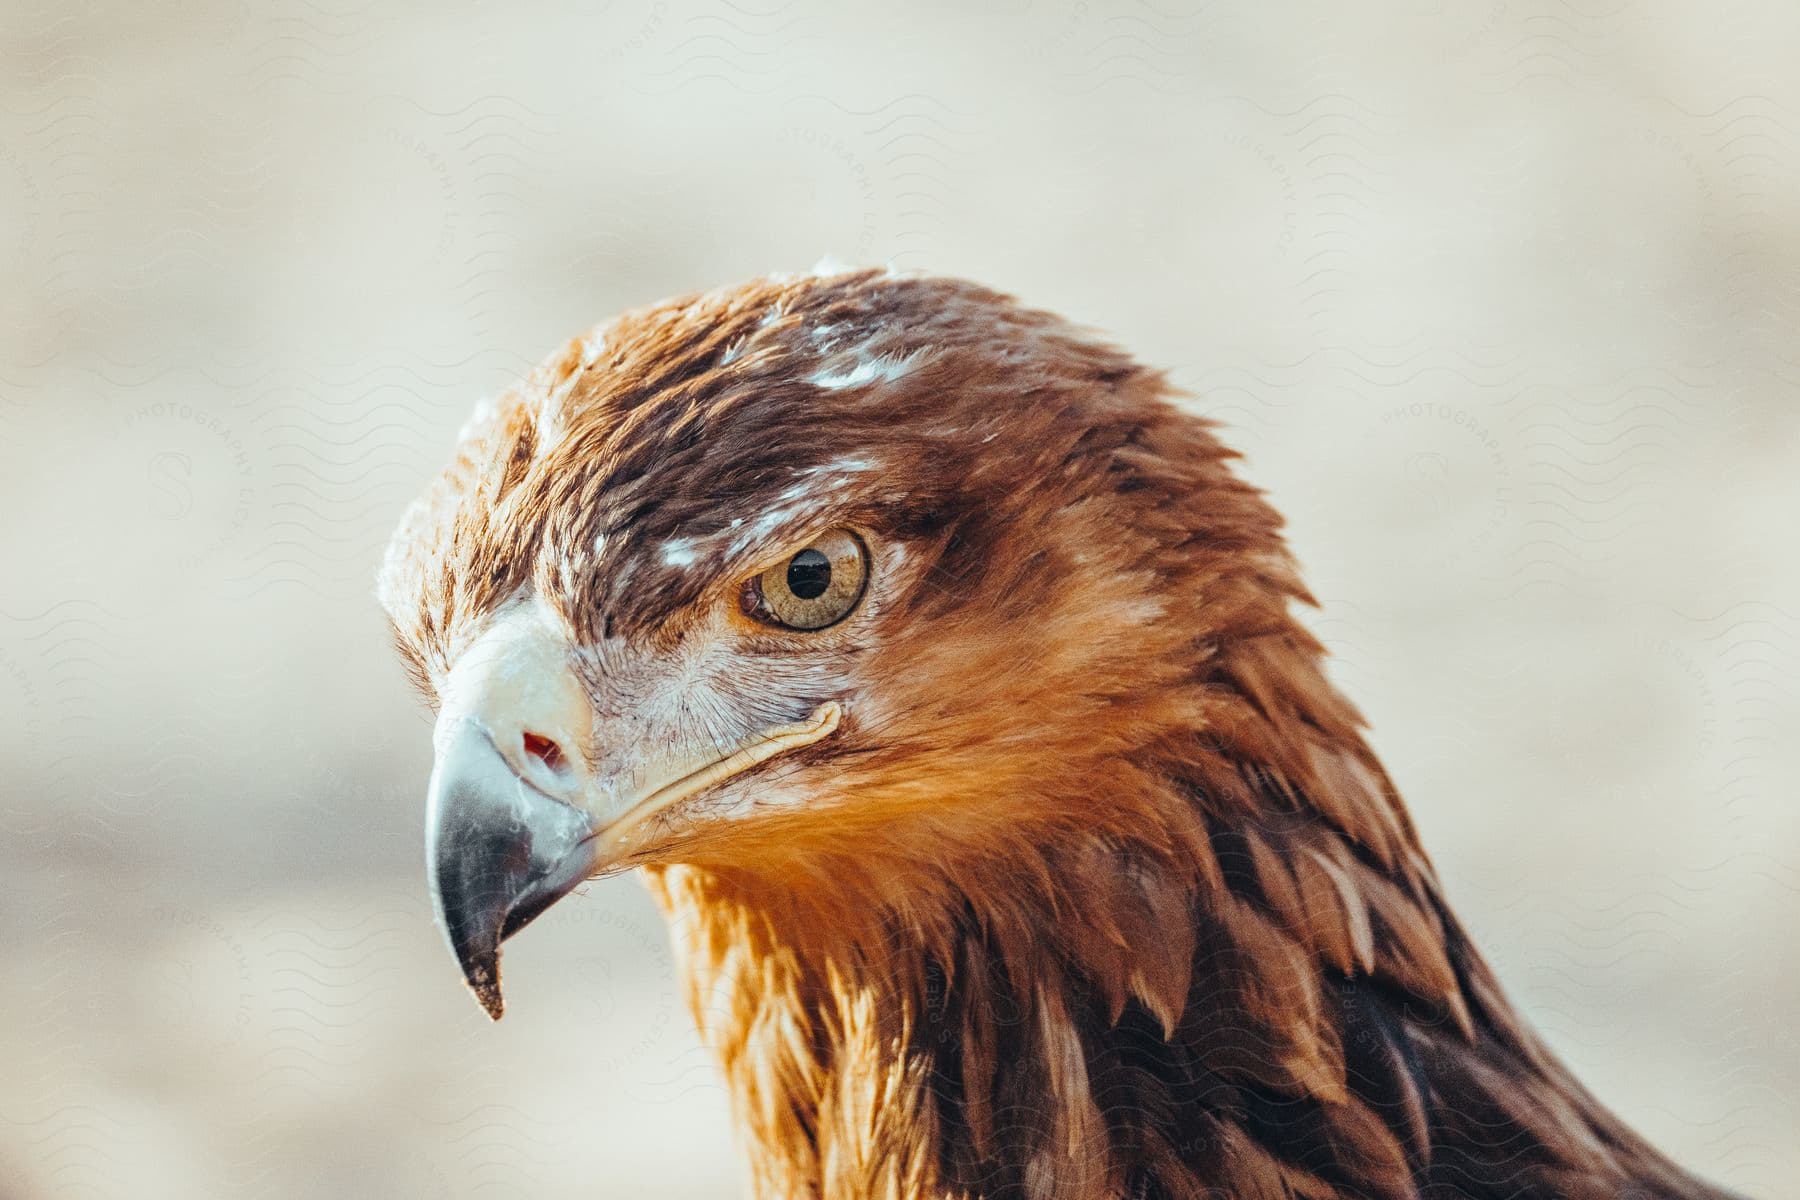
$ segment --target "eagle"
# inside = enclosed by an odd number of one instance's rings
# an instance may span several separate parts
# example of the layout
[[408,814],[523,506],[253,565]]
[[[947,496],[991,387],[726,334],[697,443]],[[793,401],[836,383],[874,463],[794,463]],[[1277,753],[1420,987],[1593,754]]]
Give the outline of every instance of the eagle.
[[469,988],[498,1020],[500,944],[589,878],[638,868],[668,919],[695,1021],[727,1080],[755,1195],[772,1199],[1597,1200],[1725,1197],[1657,1152],[1583,1088],[1520,1017],[1450,908],[1406,809],[1297,612],[1312,604],[1269,501],[1233,471],[1234,455],[1164,377],[1089,331],[977,284],[889,269],[769,277],[634,310],[568,343],[503,397],[478,407],[445,470],[401,519],[377,588],[407,669],[435,714],[425,849],[435,910]]

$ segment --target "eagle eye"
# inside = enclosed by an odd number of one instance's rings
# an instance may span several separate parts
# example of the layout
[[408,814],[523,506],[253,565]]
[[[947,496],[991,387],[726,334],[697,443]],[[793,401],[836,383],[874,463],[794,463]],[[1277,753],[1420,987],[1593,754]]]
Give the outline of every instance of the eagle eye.
[[822,629],[841,620],[853,610],[863,594],[868,574],[867,553],[861,539],[847,530],[834,530],[747,581],[744,586],[742,608],[754,619],[783,628],[808,631]]

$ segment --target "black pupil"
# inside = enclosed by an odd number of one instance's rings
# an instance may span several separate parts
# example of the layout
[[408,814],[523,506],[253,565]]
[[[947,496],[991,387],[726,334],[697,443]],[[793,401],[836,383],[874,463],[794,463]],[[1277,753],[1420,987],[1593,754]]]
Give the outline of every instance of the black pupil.
[[787,585],[794,596],[804,600],[814,599],[823,594],[829,586],[831,577],[831,566],[829,558],[818,550],[809,548],[795,555],[788,565],[786,576]]

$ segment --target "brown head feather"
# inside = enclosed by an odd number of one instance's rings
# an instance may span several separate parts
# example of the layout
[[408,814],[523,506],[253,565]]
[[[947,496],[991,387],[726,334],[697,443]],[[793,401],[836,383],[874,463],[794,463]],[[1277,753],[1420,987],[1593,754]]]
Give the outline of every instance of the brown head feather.
[[403,652],[427,680],[446,668],[487,612],[524,587],[545,599],[582,641],[680,642],[704,601],[755,568],[775,537],[849,524],[905,551],[899,579],[854,636],[751,642],[770,661],[829,653],[855,682],[840,734],[767,768],[818,790],[822,802],[682,828],[645,862],[681,948],[697,1021],[731,1080],[760,1196],[1319,1197],[1713,1196],[1623,1129],[1526,1032],[1449,913],[1405,810],[1291,608],[1309,601],[1265,498],[1237,478],[1212,426],[1171,403],[1165,378],[1056,318],[967,283],[869,273],[760,281],[631,313],[565,348],[484,416],[396,540],[382,588]]

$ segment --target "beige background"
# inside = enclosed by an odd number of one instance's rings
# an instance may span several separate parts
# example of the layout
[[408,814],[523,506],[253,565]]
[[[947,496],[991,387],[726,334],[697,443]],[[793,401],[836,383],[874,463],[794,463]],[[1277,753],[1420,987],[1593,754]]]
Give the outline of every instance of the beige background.
[[0,611],[0,1197],[690,1197],[734,1194],[738,1180],[721,1091],[678,1003],[663,932],[634,880],[595,885],[511,946],[508,1020],[491,1028],[461,988],[426,908],[420,826],[428,730],[388,652],[369,584],[382,541],[470,408],[572,332],[625,306],[831,255],[971,275],[1096,325],[1163,366],[1224,422],[1282,508],[1324,606],[1316,622],[1410,800],[1452,895],[1524,1007],[1602,1096],[1683,1160],[1760,1197],[1800,1197],[1800,750],[1800,566],[1795,555],[1800,449],[1800,9],[1771,0],[1690,6],[1623,0],[1486,2],[831,5],[823,2],[618,0],[578,17],[561,5],[8,1],[0,23]]

